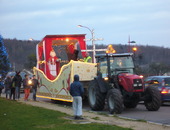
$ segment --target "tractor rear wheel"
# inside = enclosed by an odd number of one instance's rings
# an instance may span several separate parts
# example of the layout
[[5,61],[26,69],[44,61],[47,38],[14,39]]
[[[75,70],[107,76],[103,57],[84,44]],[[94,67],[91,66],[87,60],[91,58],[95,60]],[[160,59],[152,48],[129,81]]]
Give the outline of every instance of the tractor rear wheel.
[[105,103],[105,99],[106,95],[105,93],[101,93],[97,82],[98,81],[94,80],[92,82],[91,80],[88,90],[88,96],[89,104],[92,110],[99,111],[104,109]]
[[112,115],[113,113],[120,114],[123,110],[123,98],[121,92],[117,89],[110,89],[107,94],[107,102],[109,111]]
[[161,98],[159,90],[155,87],[151,86],[149,87],[147,87],[145,91],[145,94],[146,98],[144,102],[144,103],[146,107],[149,111],[156,111],[160,108],[161,104]]

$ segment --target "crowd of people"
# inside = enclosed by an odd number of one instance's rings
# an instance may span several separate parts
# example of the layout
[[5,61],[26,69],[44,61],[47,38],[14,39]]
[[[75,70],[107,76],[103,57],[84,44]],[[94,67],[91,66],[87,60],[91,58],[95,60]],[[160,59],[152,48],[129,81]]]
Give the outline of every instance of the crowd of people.
[[[30,94],[30,90],[32,89],[33,95],[33,100],[36,101],[36,97],[37,87],[39,87],[39,83],[34,74],[30,79],[28,75],[25,75],[25,79],[24,77],[23,81],[20,75],[20,72],[17,72],[15,76],[10,76],[8,75],[5,80],[3,85],[2,79],[0,77],[0,95],[1,97],[2,89],[5,89],[6,97],[6,99],[12,99],[13,96],[13,100],[17,99],[18,101],[20,98],[20,89],[22,84],[23,84],[25,96],[24,95],[24,100],[27,102]],[[79,75],[74,75],[74,80],[72,84],[71,82],[70,91],[69,89],[70,94],[73,98],[73,103],[72,103],[74,114],[74,119],[83,119],[82,114],[82,98],[84,91],[84,89],[82,85],[79,80]]]
[[24,98],[25,101],[29,101],[28,100],[30,94],[30,90],[32,89],[33,95],[33,97],[32,97],[34,101],[36,101],[36,97],[37,87],[39,87],[39,83],[38,80],[37,80],[35,75],[34,74],[31,78],[26,74],[24,79],[22,81],[22,78],[20,74],[20,72],[16,72],[15,76],[13,76],[7,75],[7,76],[3,82],[1,77],[0,80],[0,95],[1,97],[2,90],[5,89],[6,99],[17,100],[21,99],[20,98],[20,91],[22,84],[23,86],[25,95]]

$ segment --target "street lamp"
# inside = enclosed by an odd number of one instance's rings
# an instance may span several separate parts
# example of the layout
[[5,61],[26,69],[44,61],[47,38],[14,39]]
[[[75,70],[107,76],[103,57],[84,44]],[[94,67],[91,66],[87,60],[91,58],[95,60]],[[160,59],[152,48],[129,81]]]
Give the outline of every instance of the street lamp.
[[133,43],[137,43],[135,41],[131,41],[130,39],[130,35],[129,38],[128,44],[129,43],[128,50],[129,54],[131,51],[130,47],[131,49],[130,44]]
[[129,41],[128,44],[129,42],[129,52],[128,50],[129,54],[131,49],[130,48],[131,48],[130,45],[132,43],[137,43],[134,41]]
[[132,49],[135,53],[137,51],[137,47],[133,47]]
[[136,53],[138,49],[135,45],[132,49],[134,54],[134,60],[136,60]]
[[28,41],[34,41],[34,39],[33,38],[29,38]]
[[80,27],[85,28],[89,30],[92,36],[93,37],[89,40],[92,41],[93,51],[93,62],[96,63],[95,54],[96,56],[95,47],[95,42],[94,41],[96,40],[94,34],[94,29],[90,29],[90,28],[82,25],[78,25],[78,27]]

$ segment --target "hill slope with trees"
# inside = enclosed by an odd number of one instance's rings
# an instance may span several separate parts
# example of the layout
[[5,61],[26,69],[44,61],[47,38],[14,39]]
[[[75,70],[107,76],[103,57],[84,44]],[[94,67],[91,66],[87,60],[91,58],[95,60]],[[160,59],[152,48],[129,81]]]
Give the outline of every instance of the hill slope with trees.
[[[156,75],[160,75],[170,70],[170,48],[168,48],[153,46],[145,45],[147,46],[139,45],[137,46],[138,50],[135,54],[136,57],[135,58],[136,65],[138,66],[138,72],[143,73],[152,73]],[[18,40],[16,40],[18,39],[4,39],[4,43],[8,53],[10,62],[15,70],[21,70],[25,68],[31,68],[31,66],[35,66],[36,64],[36,45],[39,41]],[[128,52],[128,45],[117,44],[113,44],[113,46],[115,49],[117,53],[119,53]],[[100,45],[96,45],[96,48],[107,48],[107,46],[106,45],[98,44]],[[88,46],[88,48],[92,48],[92,46]],[[157,70],[158,68],[162,70]]]

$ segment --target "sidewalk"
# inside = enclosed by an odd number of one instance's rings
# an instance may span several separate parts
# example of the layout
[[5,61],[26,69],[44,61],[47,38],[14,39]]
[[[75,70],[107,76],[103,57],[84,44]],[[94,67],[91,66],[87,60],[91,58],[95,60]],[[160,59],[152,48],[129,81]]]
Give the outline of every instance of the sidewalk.
[[[34,101],[30,100],[28,101],[24,101],[22,97],[18,102],[20,102],[24,104],[28,104],[34,106],[40,107],[52,110],[59,111],[67,114],[71,116],[65,118],[68,119],[72,120],[73,123],[99,123],[113,125],[119,126],[127,128],[130,128],[136,130],[169,130],[170,128],[169,126],[164,126],[157,124],[153,124],[148,122],[144,122],[131,120],[125,119],[121,119],[118,117],[111,115],[102,115],[96,112],[83,110],[83,117],[86,119],[82,120],[75,120],[72,118],[73,114],[73,111],[71,107],[59,105],[58,104],[54,104],[40,101]],[[3,97],[6,97],[4,96],[6,95],[2,94]]]

